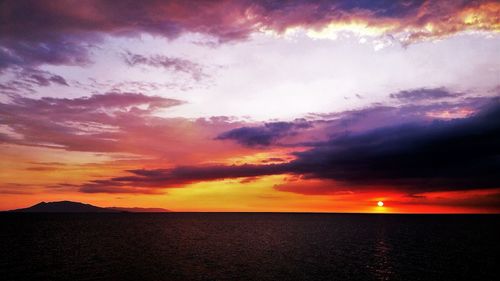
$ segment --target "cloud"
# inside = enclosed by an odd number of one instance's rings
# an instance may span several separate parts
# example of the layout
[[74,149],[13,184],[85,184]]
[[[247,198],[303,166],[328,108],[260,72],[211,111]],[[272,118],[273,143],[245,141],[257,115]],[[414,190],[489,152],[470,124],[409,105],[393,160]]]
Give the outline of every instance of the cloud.
[[136,66],[141,65],[160,68],[177,72],[179,72],[191,75],[194,80],[198,81],[205,77],[209,76],[204,73],[201,65],[186,59],[165,56],[161,55],[145,56],[138,54],[134,54],[130,52],[125,52],[123,55],[124,60],[128,66]]
[[214,140],[214,136],[242,125],[230,117],[217,117],[192,119],[177,117],[162,117],[161,114],[173,107],[182,105],[184,101],[156,96],[150,96],[140,93],[129,93],[109,92],[104,94],[97,94],[86,97],[70,98],[62,98],[46,97],[38,99],[13,95],[0,103],[0,143],[55,149],[73,152],[86,152],[103,153],[105,158],[120,153],[136,157],[141,164],[160,161],[164,165],[199,163],[208,159],[215,161],[247,153],[249,149],[243,148],[236,144],[224,143]]
[[408,190],[453,190],[483,188],[496,188],[500,186],[500,177],[494,171],[500,169],[497,157],[500,146],[500,107],[498,99],[493,99],[490,107],[468,118],[445,121],[435,121],[429,124],[410,123],[391,127],[383,127],[368,131],[335,137],[322,145],[307,151],[294,153],[298,158],[291,163],[291,171],[312,178],[330,179],[356,186],[384,185],[397,187]]
[[249,147],[260,146],[268,146],[274,144],[278,140],[288,135],[296,133],[298,130],[305,129],[312,127],[312,123],[301,119],[294,122],[277,122],[265,123],[264,125],[256,127],[240,127],[220,134],[216,139],[223,140],[235,140],[236,142]]
[[28,83],[34,84],[40,86],[48,86],[52,84],[56,84],[64,86],[69,86],[66,80],[62,76],[50,73],[50,72],[34,69],[23,69],[21,73],[18,75],[18,79],[20,79]]
[[246,37],[250,30],[250,26],[245,20],[241,20],[244,16],[241,7],[241,3],[215,2],[200,1],[196,2],[146,0],[139,5],[134,1],[109,1],[93,0],[82,3],[78,2],[78,9],[72,1],[61,1],[55,0],[49,4],[38,1],[2,1],[0,8],[2,15],[0,31],[0,69],[12,66],[25,66],[34,67],[41,64],[70,65],[82,65],[90,62],[89,49],[101,42],[106,35],[115,36],[137,36],[146,33],[171,39],[175,38],[186,32],[196,32],[215,36],[222,41]]
[[410,205],[427,205],[459,207],[488,209],[495,212],[500,211],[500,189],[489,189],[487,190],[459,191],[436,192],[419,194],[417,195],[408,196],[400,202],[396,201],[390,203]]
[[33,146],[43,146],[78,151],[115,152],[120,150],[120,145],[123,135],[123,126],[145,126],[147,117],[159,109],[180,105],[182,101],[155,96],[149,96],[139,93],[108,93],[106,94],[98,94],[88,97],[72,98],[60,98],[44,97],[40,99],[35,99],[18,96],[13,96],[11,101],[7,103],[0,103],[0,123],[8,127],[10,132],[19,136],[18,138],[9,138],[3,142]]
[[[16,66],[33,68],[43,64],[62,65],[84,65],[90,63],[89,52],[90,44],[85,43],[85,41],[97,42],[93,36],[86,38],[69,38],[66,36],[50,36],[38,38],[37,37],[29,38],[9,38],[10,34],[6,35],[0,31],[4,37],[0,39],[0,70]],[[18,32],[26,33],[26,31],[20,31]],[[35,29],[33,32],[37,32]]]
[[1,104],[6,109],[24,109],[32,111],[35,110],[42,111],[49,114],[61,114],[70,113],[77,111],[81,113],[86,112],[93,112],[106,109],[125,109],[132,106],[147,105],[149,110],[165,107],[177,106],[184,103],[178,100],[165,98],[157,96],[149,96],[139,93],[112,93],[96,94],[89,97],[72,98],[60,98],[44,97],[40,99],[34,99],[16,96],[10,104]]
[[51,172],[59,170],[60,168],[53,167],[41,166],[36,166],[34,167],[29,167],[24,170],[38,172]]
[[116,36],[138,36],[145,33],[172,39],[186,33],[198,33],[215,37],[218,42],[246,40],[251,33],[266,31],[281,33],[294,28],[305,28],[312,37],[327,37],[331,33],[348,31],[373,36],[388,36],[407,44],[417,41],[439,38],[465,31],[485,31],[498,32],[497,16],[500,6],[497,1],[490,0],[472,1],[378,1],[288,1],[284,2],[268,1],[167,1],[147,0],[138,5],[136,1],[128,0],[119,1],[97,0],[78,2],[78,9],[73,1],[56,0],[49,3],[38,1],[23,1],[9,0],[1,2],[2,17],[0,31],[0,68],[17,65],[33,67],[42,64],[84,64],[89,62],[89,48],[98,43],[107,35]]
[[6,183],[4,184],[0,184],[0,194],[9,195],[27,195],[33,194],[35,193],[31,190],[33,189],[39,187],[27,184]]
[[179,187],[194,182],[284,174],[298,176],[305,180],[324,180],[331,183],[320,187],[314,184],[314,191],[301,191],[294,187],[278,186],[278,190],[291,191],[306,194],[329,193],[337,191],[354,190],[385,187],[398,189],[412,194],[424,192],[454,190],[495,189],[500,187],[500,176],[497,172],[500,168],[498,157],[500,150],[500,101],[492,98],[488,107],[469,117],[444,121],[440,120],[424,123],[409,123],[400,125],[381,127],[363,131],[332,136],[328,141],[319,143],[311,149],[294,153],[296,159],[286,163],[260,165],[254,164],[242,165],[186,166],[169,169],[143,169],[126,171],[134,175],[113,178],[104,182],[93,182],[86,185],[84,191],[94,187],[98,189],[107,184],[123,186],[156,188]]
[[422,88],[418,89],[401,91],[396,93],[390,94],[391,98],[400,100],[406,102],[429,101],[433,101],[441,99],[458,97],[464,94],[460,93],[455,93],[451,92],[444,88]]
[[13,67],[8,70],[4,70],[1,74],[5,77],[11,77],[4,80],[4,81],[0,86],[0,93],[8,95],[25,94],[31,94],[36,92],[36,87],[45,87],[53,85],[64,86],[69,86],[69,85],[65,78],[59,75],[50,72],[28,67],[24,68],[17,67]]
[[[312,147],[325,144],[331,139],[348,134],[359,132],[365,132],[374,128],[396,126],[411,123],[426,124],[436,119],[447,120],[467,117],[492,102],[491,97],[473,97],[460,94],[461,99],[446,100],[435,102],[418,103],[412,100],[402,99],[400,104],[391,106],[378,104],[359,109],[325,114],[309,114],[303,119],[299,119],[289,122],[271,122],[256,126],[244,126],[224,132],[216,137],[217,140],[230,140],[247,147],[256,148],[262,148],[270,146],[291,147]],[[409,96],[414,94],[420,96],[421,89],[411,89],[399,92]],[[459,94],[443,90],[445,96]]]
[[144,105],[148,105],[148,110],[170,107],[179,105],[183,103],[182,101],[156,96],[149,96],[139,93],[115,93],[100,94],[96,94],[89,97],[84,97],[71,99],[63,98],[55,98],[45,97],[40,99],[40,104],[45,104],[51,106],[73,108],[79,108],[86,111],[91,111],[102,108],[126,108],[131,106]]
[[187,184],[203,181],[208,181],[235,178],[250,178],[258,176],[278,174],[285,172],[285,166],[276,164],[262,165],[254,165],[247,164],[243,165],[224,166],[224,165],[198,166],[183,166],[170,169],[153,169],[149,170],[145,169],[127,170],[133,175],[112,178],[107,180],[95,180],[87,183],[81,186],[80,191],[86,193],[97,193],[104,192],[109,193],[109,190],[120,190],[121,193],[127,193],[129,187],[133,193],[135,190],[144,190],[148,192],[163,188],[180,188]]
[[[79,187],[79,191],[83,193],[98,193],[121,194],[125,194],[123,193],[132,194],[165,194],[165,192],[161,192],[159,189],[143,188],[131,187],[121,186],[121,184],[113,181],[107,180],[95,180],[91,182]],[[72,189],[76,186],[71,186]]]
[[[455,102],[394,107],[377,106],[360,110],[314,116],[314,120],[299,119],[289,122],[270,122],[257,126],[238,122],[228,117],[217,117],[206,119],[165,118],[155,115],[158,111],[181,105],[182,101],[137,93],[109,93],[76,98],[58,98],[48,97],[37,99],[12,95],[10,100],[0,103],[0,138],[2,143],[78,151],[113,153],[117,152],[134,154],[140,158],[151,157],[162,161],[152,161],[145,167],[171,167],[162,169],[128,169],[123,176],[92,181],[76,187],[86,192],[133,192],[137,193],[170,187],[181,187],[190,183],[235,178],[253,178],[269,175],[287,174],[306,180],[316,180],[330,182],[326,187],[315,187],[313,191],[300,191],[298,182],[293,188],[282,186],[278,189],[307,194],[342,190],[361,189],[384,186],[396,188],[414,193],[423,191],[498,188],[499,180],[494,171],[499,168],[495,156],[498,152],[500,109],[498,98],[465,97]],[[298,150],[290,156],[244,165],[198,165],[209,159],[214,162],[258,151],[272,145]],[[427,113],[466,108],[468,113],[455,119],[434,117]],[[236,144],[229,142],[220,140],[234,140]]]
[[331,195],[350,194],[354,193],[350,190],[354,187],[344,184],[338,183],[333,180],[317,179],[308,179],[301,176],[293,176],[285,178],[284,182],[279,184],[274,185],[274,189],[279,191],[295,193],[305,195],[323,195],[327,194]]

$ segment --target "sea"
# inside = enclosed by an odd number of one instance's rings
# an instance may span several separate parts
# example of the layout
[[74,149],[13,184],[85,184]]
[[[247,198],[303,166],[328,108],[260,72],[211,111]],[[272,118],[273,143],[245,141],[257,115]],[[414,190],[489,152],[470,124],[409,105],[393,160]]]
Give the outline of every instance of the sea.
[[0,280],[123,280],[154,281],[225,280],[408,280],[500,280],[500,215],[443,215],[353,214],[269,213],[125,213],[76,214],[0,213]]

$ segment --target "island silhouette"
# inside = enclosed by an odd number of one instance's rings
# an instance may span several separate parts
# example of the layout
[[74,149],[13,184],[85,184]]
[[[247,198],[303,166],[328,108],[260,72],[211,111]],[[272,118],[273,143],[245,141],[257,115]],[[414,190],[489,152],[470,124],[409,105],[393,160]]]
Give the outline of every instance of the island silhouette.
[[100,207],[89,204],[79,202],[69,201],[57,201],[53,202],[41,202],[32,206],[25,208],[11,210],[8,212],[38,213],[118,213],[129,212],[133,213],[156,212],[154,213],[163,212],[171,212],[170,210],[161,208],[150,208],[128,207]]

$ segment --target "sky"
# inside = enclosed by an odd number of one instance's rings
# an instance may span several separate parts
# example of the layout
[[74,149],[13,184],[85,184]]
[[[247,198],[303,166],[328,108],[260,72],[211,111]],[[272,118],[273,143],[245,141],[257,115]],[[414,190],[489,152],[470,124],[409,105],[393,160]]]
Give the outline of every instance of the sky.
[[371,1],[367,0],[217,1],[154,1],[63,0],[25,1],[7,0],[0,3],[0,211],[25,207],[44,201],[72,200],[107,207],[159,207],[177,211],[440,213],[500,213],[500,2],[487,0]]

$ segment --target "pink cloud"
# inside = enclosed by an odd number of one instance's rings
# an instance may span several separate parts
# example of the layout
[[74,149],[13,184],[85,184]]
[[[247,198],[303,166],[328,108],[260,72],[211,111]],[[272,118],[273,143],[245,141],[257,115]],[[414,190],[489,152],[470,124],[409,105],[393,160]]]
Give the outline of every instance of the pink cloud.
[[[47,97],[36,99],[14,95],[9,102],[0,103],[0,123],[9,129],[1,132],[0,138],[1,142],[23,145],[48,147],[73,151],[104,152],[122,152],[163,159],[167,162],[175,160],[179,162],[201,161],[217,155],[223,156],[241,149],[236,144],[230,145],[217,142],[213,138],[219,133],[233,128],[240,124],[231,122],[229,118],[188,119],[184,118],[163,118],[156,115],[159,110],[166,110],[171,107],[183,105],[183,101],[155,96],[149,96],[138,93],[111,93],[79,98],[53,98]],[[211,146],[207,147],[208,142]]]
[[467,30],[497,31],[497,16],[500,6],[497,2],[488,0],[464,2],[431,0],[410,2],[406,1],[381,2],[323,1],[225,1],[142,1],[139,6],[136,1],[90,1],[78,2],[78,9],[73,1],[52,1],[48,4],[40,1],[11,1],[2,1],[1,7],[2,15],[0,62],[0,68],[16,65],[61,64],[83,64],[89,62],[88,48],[101,40],[104,34],[116,36],[135,36],[145,33],[172,39],[189,32],[210,35],[223,42],[247,39],[250,34],[265,29],[283,32],[287,29],[297,27],[320,30],[331,24],[341,25],[360,24],[369,28],[380,29],[382,34],[388,35],[401,34],[399,38],[405,43],[446,36]]

